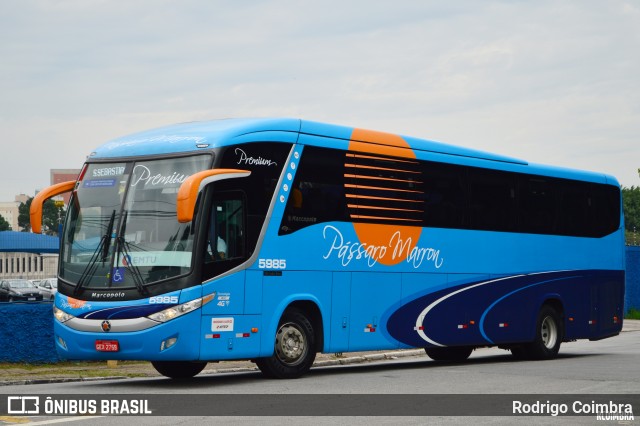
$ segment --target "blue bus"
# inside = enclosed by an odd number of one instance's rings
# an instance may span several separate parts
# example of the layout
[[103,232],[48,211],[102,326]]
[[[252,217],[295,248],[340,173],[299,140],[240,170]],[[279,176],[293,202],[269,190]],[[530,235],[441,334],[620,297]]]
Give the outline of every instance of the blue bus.
[[400,135],[294,119],[231,119],[169,126],[111,140],[90,153],[76,181],[57,184],[38,193],[31,206],[32,230],[41,233],[42,202],[62,192],[72,192],[61,237],[57,294],[54,304],[55,344],[62,360],[149,360],[162,376],[181,378],[196,376],[210,360],[252,359],[268,378],[297,378],[309,370],[317,353],[422,348],[434,360],[462,361],[478,347],[500,347],[523,359],[550,359],[556,357],[561,343],[582,339],[596,340],[618,335],[622,327],[624,291],[624,240],[620,185],[615,178],[602,174],[532,164],[518,159]]

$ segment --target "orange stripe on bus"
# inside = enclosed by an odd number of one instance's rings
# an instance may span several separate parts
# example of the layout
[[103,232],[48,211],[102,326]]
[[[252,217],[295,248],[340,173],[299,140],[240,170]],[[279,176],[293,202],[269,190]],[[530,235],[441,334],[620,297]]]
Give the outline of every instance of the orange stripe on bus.
[[[353,223],[354,229],[361,243],[374,246],[387,246],[392,239],[401,239],[409,244],[406,255],[396,257],[391,249],[377,261],[384,265],[394,265],[403,261],[418,243],[422,230],[419,220],[405,220],[373,216],[351,215],[353,219],[387,220],[395,223],[386,224],[358,222]],[[354,129],[350,138],[349,149],[353,155],[372,154],[372,156],[379,155],[404,158],[415,161],[416,156],[410,146],[401,136],[397,135],[361,129]],[[392,191],[396,193],[413,193],[418,194],[423,192],[417,191],[345,184],[346,188],[368,189],[380,191]],[[394,160],[380,159],[387,161]]]
[[407,142],[400,135],[389,133],[365,129],[355,128],[352,133],[351,138],[352,141],[356,141],[374,144],[379,144],[392,147],[405,148],[410,148]]
[[411,164],[420,164],[416,161],[412,161],[404,159],[392,158],[383,157],[370,155],[357,154],[351,153],[347,153],[346,155],[347,157],[356,158],[371,159],[384,161],[395,162],[399,162]]
[[368,143],[356,141],[351,141],[349,146],[349,150],[365,152],[383,155],[400,157],[411,158],[415,158],[415,154],[408,146],[404,148],[393,146],[383,145],[379,145],[375,143]]
[[408,246],[401,256],[394,256],[393,250],[388,250],[386,254],[383,258],[378,259],[379,263],[390,266],[397,264],[405,260],[410,252],[415,248],[418,243],[423,229],[420,222],[402,221],[396,221],[392,223],[385,224],[361,222],[353,222],[354,229],[360,240],[362,242],[375,246],[387,246],[392,241],[407,243]]
[[423,210],[411,209],[398,208],[384,207],[374,206],[364,205],[348,204],[349,209],[350,208],[362,209],[381,210],[399,211],[410,212],[420,212],[420,213],[424,212]]
[[377,216],[355,215],[350,215],[352,219],[367,219],[386,220],[393,221],[414,222],[420,222],[420,220],[418,219],[408,219],[396,218]]
[[402,172],[407,173],[419,174],[422,172],[393,168],[388,168],[371,166],[348,163],[345,163],[345,167],[349,167],[367,169],[379,170],[390,171]]
[[421,184],[424,182],[413,180],[399,179],[393,178],[389,178],[374,176],[363,175],[349,174],[344,174],[344,178],[363,179],[381,180],[385,181],[402,182],[407,182],[419,184]]
[[401,192],[418,193],[423,193],[422,191],[399,189],[393,188],[379,187],[360,185],[349,184],[345,184],[345,187],[349,188],[366,189],[380,190],[387,191],[397,191]]
[[423,201],[421,200],[408,199],[398,198],[384,197],[372,196],[353,194],[346,194],[344,195],[348,198],[365,199],[373,199],[377,200],[394,201],[407,202],[420,203]]

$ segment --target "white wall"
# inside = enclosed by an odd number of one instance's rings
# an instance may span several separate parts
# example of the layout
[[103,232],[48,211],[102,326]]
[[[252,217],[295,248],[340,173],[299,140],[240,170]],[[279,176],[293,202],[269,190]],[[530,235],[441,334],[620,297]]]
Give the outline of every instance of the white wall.
[[58,254],[40,254],[12,252],[0,253],[0,278],[11,278],[40,279],[52,277],[57,277],[57,270]]

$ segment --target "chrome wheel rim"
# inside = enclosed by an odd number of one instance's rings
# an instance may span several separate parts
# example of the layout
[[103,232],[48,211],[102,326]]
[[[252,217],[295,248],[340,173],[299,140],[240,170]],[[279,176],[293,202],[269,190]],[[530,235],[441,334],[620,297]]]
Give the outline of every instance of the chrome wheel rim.
[[290,366],[294,366],[302,362],[308,350],[307,341],[303,332],[297,324],[291,323],[286,323],[280,327],[276,336],[276,343],[275,348],[278,359],[285,364]]
[[541,336],[542,342],[547,349],[552,349],[556,344],[558,337],[558,328],[556,323],[552,317],[548,316],[543,319],[541,326]]

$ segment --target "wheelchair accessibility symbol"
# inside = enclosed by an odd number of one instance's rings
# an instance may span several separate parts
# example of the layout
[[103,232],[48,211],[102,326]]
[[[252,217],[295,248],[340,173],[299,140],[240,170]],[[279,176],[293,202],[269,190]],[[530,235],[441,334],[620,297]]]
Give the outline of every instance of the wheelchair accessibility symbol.
[[119,283],[123,281],[124,279],[124,274],[125,268],[123,267],[115,267],[117,268],[113,268],[112,281],[114,283]]

